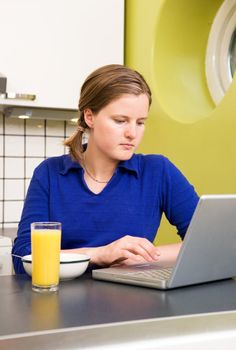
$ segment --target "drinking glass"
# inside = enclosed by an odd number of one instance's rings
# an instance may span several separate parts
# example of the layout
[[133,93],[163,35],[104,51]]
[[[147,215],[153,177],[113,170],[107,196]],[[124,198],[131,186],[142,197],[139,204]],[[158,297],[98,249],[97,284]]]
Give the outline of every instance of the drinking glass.
[[59,282],[60,257],[61,235],[61,223],[57,222],[35,222],[31,224],[31,236],[32,258],[32,290],[39,292],[54,292],[58,290]]

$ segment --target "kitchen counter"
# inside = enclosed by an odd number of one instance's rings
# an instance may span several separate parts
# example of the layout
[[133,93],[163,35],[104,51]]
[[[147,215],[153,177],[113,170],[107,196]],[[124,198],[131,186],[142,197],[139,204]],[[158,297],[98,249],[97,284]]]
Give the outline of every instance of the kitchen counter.
[[10,228],[0,229],[0,275],[12,275],[13,273],[12,258],[11,256],[12,244],[17,232],[17,228],[16,227],[14,228]]
[[14,240],[17,234],[17,227],[12,227],[14,228],[0,228],[0,236],[3,236],[11,238],[12,242]]
[[231,350],[235,350],[236,344],[236,312],[222,312],[220,313],[202,314],[198,315],[178,317],[153,319],[149,320],[115,323],[95,326],[91,327],[82,327],[63,329],[59,331],[54,331],[31,333],[9,337],[3,337],[0,341],[1,350],[67,350],[76,350],[80,349],[89,350],[167,350],[220,350],[224,349]]
[[[29,336],[29,332],[37,332],[33,335],[54,332],[68,332],[74,328],[80,332],[87,327],[89,330],[99,327],[105,327],[126,322],[138,322],[157,321],[182,317],[199,314],[232,312],[236,311],[236,281],[232,279],[228,280],[165,291],[92,280],[89,273],[77,279],[61,282],[59,292],[50,294],[39,294],[31,291],[31,280],[27,275],[0,276],[0,341]],[[232,318],[236,328],[236,312]],[[222,321],[221,325],[226,323]],[[187,322],[191,324],[191,320]]]

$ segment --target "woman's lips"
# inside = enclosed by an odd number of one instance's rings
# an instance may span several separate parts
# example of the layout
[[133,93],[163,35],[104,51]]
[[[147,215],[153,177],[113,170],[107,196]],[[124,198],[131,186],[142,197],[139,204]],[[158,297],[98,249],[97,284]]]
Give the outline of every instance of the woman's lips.
[[129,150],[135,147],[133,146],[135,145],[128,143],[122,143],[121,145],[124,149]]

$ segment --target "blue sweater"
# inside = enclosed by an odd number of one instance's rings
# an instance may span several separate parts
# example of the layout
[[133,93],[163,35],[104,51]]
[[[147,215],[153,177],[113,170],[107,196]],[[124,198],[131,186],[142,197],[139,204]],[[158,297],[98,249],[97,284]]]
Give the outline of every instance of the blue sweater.
[[[111,180],[99,194],[92,193],[84,180],[83,168],[68,155],[50,158],[44,161],[35,169],[28,191],[18,230],[18,234],[13,247],[13,253],[23,256],[31,253],[30,224],[37,221],[58,221],[62,223],[62,239],[61,248],[65,249],[85,247],[94,247],[105,245],[126,235],[144,237],[153,242],[160,222],[163,212],[171,224],[176,226],[179,235],[183,239],[199,198],[193,188],[179,170],[165,157],[158,155],[146,155],[136,154],[130,160],[120,162]],[[14,258],[13,262],[16,273],[25,273],[20,259]]]

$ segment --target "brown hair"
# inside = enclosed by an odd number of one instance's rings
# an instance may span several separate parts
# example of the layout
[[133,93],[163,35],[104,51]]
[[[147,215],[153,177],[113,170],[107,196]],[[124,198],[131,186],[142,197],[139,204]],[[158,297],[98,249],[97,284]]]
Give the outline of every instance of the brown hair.
[[114,64],[109,65],[97,69],[89,75],[82,86],[80,95],[79,106],[79,112],[78,125],[77,129],[69,138],[65,140],[64,144],[69,147],[71,156],[79,162],[82,158],[82,154],[84,150],[82,143],[82,138],[83,134],[88,127],[84,119],[84,110],[88,108],[92,110],[92,112],[97,113],[109,103],[125,94],[133,94],[135,95],[146,94],[149,100],[149,105],[151,105],[151,92],[149,87],[142,75],[136,71],[122,65]]

